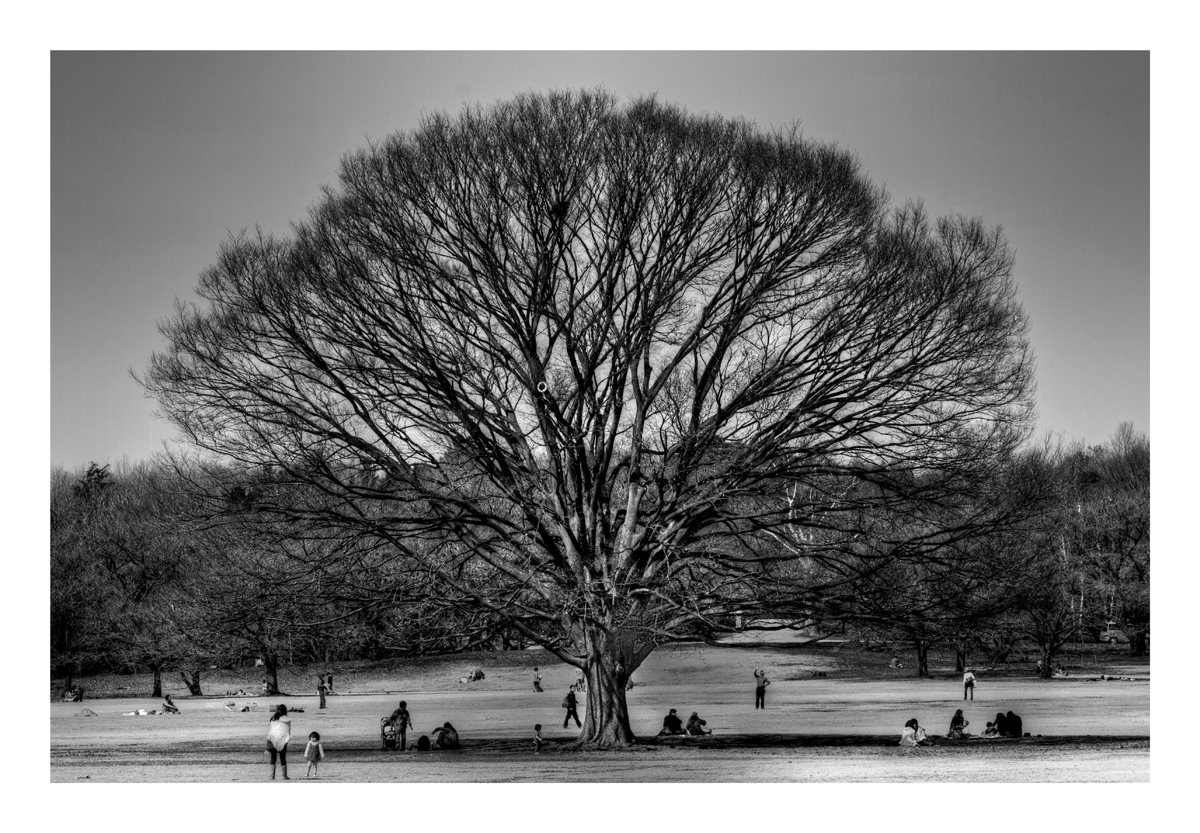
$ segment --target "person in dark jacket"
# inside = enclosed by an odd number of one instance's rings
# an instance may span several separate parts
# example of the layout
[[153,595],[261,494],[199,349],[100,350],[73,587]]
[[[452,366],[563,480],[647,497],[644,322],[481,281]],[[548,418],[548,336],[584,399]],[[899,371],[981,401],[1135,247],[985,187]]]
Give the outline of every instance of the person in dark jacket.
[[564,729],[568,728],[568,724],[570,719],[574,718],[578,728],[581,728],[581,722],[577,712],[577,705],[576,688],[572,684],[562,704],[567,711],[563,726]]
[[1006,716],[1006,724],[1005,728],[1007,732],[1002,731],[1002,735],[1008,737],[1019,738],[1023,736],[1023,727],[1021,718],[1015,714],[1010,710]]
[[698,736],[711,734],[711,730],[707,730],[703,727],[706,726],[706,721],[698,717],[698,712],[693,712],[688,721],[686,727],[686,733],[691,736]]
[[969,722],[964,718],[962,709],[958,709],[952,718],[947,737],[953,739],[962,739],[965,734],[965,729]]
[[398,707],[392,714],[390,719],[399,735],[399,747],[400,751],[406,751],[406,735],[407,729],[412,727],[412,722],[411,717],[407,709],[406,701],[401,700]]
[[1007,730],[1007,717],[1002,713],[997,713],[993,725],[999,737],[1009,737]]
[[669,714],[664,718],[663,725],[660,735],[680,735],[684,734],[684,730],[682,720],[676,715],[676,709],[670,709]]

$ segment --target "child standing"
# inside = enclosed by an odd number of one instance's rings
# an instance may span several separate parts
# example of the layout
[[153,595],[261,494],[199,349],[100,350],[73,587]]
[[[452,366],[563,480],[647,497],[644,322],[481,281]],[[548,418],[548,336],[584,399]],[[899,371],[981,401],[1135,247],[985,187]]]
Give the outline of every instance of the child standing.
[[535,724],[535,729],[533,739],[534,749],[535,753],[539,753],[541,748],[545,742],[540,733],[541,731],[541,724]]
[[324,757],[323,747],[321,741],[319,733],[314,731],[309,736],[309,740],[304,752],[304,757],[308,762],[308,767],[306,777],[314,777],[317,773],[319,763]]
[[540,674],[538,667],[534,667],[533,671],[534,671],[533,687],[535,692],[542,692],[541,681],[542,677]]

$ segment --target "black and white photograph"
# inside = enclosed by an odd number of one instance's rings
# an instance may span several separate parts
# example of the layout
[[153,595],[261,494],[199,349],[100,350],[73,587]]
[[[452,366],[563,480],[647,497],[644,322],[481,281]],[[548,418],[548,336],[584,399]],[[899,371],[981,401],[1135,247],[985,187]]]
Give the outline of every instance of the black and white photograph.
[[318,801],[276,793],[285,784],[964,784],[1150,784],[1151,50],[1147,49],[634,49],[150,50],[52,48],[49,72],[49,783],[256,785],[253,803]]

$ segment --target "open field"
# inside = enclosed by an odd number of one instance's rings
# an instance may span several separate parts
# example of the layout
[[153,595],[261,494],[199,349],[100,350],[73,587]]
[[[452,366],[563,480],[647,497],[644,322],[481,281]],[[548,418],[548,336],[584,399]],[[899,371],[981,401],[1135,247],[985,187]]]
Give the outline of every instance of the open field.
[[[691,645],[657,651],[635,675],[637,686],[628,693],[633,729],[646,740],[631,749],[613,752],[568,751],[574,732],[562,730],[560,701],[575,672],[538,651],[436,658],[339,671],[337,695],[319,712],[315,693],[297,691],[281,697],[176,697],[182,715],[129,717],[121,712],[158,706],[151,698],[110,698],[51,704],[51,781],[129,782],[257,782],[269,775],[264,749],[269,707],[280,701],[306,711],[293,715],[292,780],[303,784],[303,739],[313,730],[320,731],[329,757],[321,770],[321,782],[582,781],[888,781],[1148,781],[1150,777],[1149,665],[1111,653],[1099,655],[1094,672],[1136,677],[1134,682],[1090,682],[1083,676],[1044,682],[1010,669],[982,672],[974,701],[963,702],[958,678],[937,667],[934,679],[915,679],[910,669],[885,669],[887,657],[831,648],[729,647]],[[1032,738],[943,742],[932,747],[905,751],[895,746],[904,720],[916,716],[932,735],[944,734],[954,709],[962,707],[975,733],[998,711],[1016,711]],[[415,725],[409,741],[448,720],[458,728],[465,748],[459,752],[391,753],[379,749],[378,722],[402,698],[408,701]],[[695,709],[716,732],[710,739],[658,743],[653,738],[668,707],[685,716]],[[764,666],[772,680],[765,710],[754,711],[752,669]],[[551,746],[535,757],[527,740],[539,721]],[[487,679],[468,685],[456,683],[468,668],[485,667]],[[222,705],[231,698],[240,706],[256,700],[260,712],[226,712]],[[531,691],[531,667],[542,665],[544,694]],[[75,717],[86,706],[98,716]],[[207,688],[221,690],[218,678]]]

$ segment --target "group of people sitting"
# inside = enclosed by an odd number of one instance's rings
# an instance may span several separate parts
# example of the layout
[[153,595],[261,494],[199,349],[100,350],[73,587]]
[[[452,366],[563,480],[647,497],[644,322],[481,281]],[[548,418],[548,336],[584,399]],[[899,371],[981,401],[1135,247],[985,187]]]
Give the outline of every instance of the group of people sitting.
[[61,702],[80,702],[83,700],[84,688],[76,686],[72,686],[66,690],[65,690],[61,698]]
[[662,728],[659,734],[661,736],[677,735],[692,736],[699,736],[711,734],[711,730],[705,729],[706,721],[700,718],[697,712],[693,712],[685,725],[677,715],[676,709],[670,709],[669,713],[664,719]]
[[[995,721],[989,721],[980,737],[987,738],[1003,737],[1008,738],[1019,738],[1023,736],[1023,725],[1020,717],[1010,711],[1006,714],[997,713]],[[926,733],[915,717],[906,722],[898,745],[910,747],[924,746],[932,744]],[[951,720],[946,738],[959,741],[971,736],[966,730],[970,723],[964,716],[962,709],[957,709]]]
[[1006,738],[1018,738],[1023,737],[1023,728],[1022,719],[1010,710],[1007,714],[997,713],[995,720],[988,722],[982,737],[989,738],[1001,737]]

